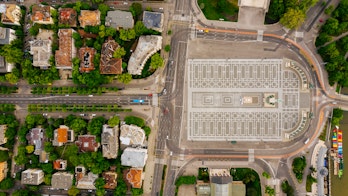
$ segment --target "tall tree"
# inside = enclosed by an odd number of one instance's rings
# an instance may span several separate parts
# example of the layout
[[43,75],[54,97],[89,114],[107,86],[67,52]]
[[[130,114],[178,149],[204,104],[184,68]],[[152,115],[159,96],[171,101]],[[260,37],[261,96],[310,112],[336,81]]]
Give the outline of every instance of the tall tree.
[[295,9],[291,8],[287,10],[287,11],[280,20],[280,23],[284,25],[286,27],[290,29],[295,29],[299,27],[304,21],[306,16],[304,12],[298,9]]

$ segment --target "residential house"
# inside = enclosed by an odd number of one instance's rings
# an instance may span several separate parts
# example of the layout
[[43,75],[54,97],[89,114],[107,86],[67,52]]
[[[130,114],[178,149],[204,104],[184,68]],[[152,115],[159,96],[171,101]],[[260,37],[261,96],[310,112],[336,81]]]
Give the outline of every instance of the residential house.
[[123,153],[121,156],[121,164],[125,166],[129,166],[138,168],[142,168],[144,167],[148,156],[147,153],[147,149],[139,148],[127,147],[123,152]]
[[73,29],[59,29],[58,33],[59,41],[59,48],[55,53],[55,60],[57,69],[72,69],[73,67],[72,59],[76,56],[77,52],[76,48],[74,44],[74,40],[71,35],[75,32]]
[[80,72],[89,72],[95,69],[93,61],[94,60],[94,56],[96,52],[97,51],[93,48],[87,47],[83,47],[79,49],[80,69],[79,67]]
[[54,130],[54,138],[52,142],[52,145],[55,146],[61,146],[68,142],[73,142],[75,139],[74,135],[74,131],[69,129],[70,128],[64,125],[60,125],[60,127],[58,129]]
[[8,169],[7,161],[3,161],[5,162],[0,162],[0,182],[4,179],[5,179],[7,175]]
[[7,143],[7,137],[5,136],[6,134],[7,129],[7,125],[0,125],[0,145],[2,145],[6,143]]
[[103,128],[101,136],[101,141],[103,157],[105,157],[109,159],[114,159],[117,157],[118,153],[119,144],[118,143],[118,126],[113,127],[109,127],[107,124],[103,125]]
[[4,9],[0,9],[1,17],[1,23],[9,25],[15,25],[19,26],[21,25],[20,22],[22,16],[20,7],[18,5],[14,4],[4,4],[0,5],[5,7]]
[[139,38],[137,46],[134,52],[132,53],[130,58],[128,62],[128,66],[127,68],[129,73],[133,75],[141,75],[142,71],[147,60],[154,54],[162,48],[162,37],[160,36],[153,35],[150,35],[146,36],[142,36]]
[[163,31],[163,26],[164,14],[159,12],[154,12],[144,11],[143,14],[143,22],[145,26],[149,29],[152,29],[161,32]]
[[0,45],[5,45],[9,44],[14,40],[16,39],[15,30],[8,28],[0,27]]
[[146,137],[145,134],[144,130],[139,127],[135,125],[128,125],[126,124],[121,126],[121,131],[120,136],[121,148],[122,146],[124,147],[132,145],[140,145],[140,146],[144,145]]
[[10,63],[6,62],[5,58],[2,56],[0,56],[0,73],[5,73],[12,72],[12,69],[16,66],[12,63]]
[[41,184],[44,180],[44,172],[40,169],[28,169],[24,171],[23,171],[21,175],[21,184],[36,185],[37,185]]
[[94,174],[91,172],[87,173],[89,174],[83,176],[78,180],[77,181],[76,188],[81,189],[91,189],[95,190],[97,188],[94,185],[95,180],[98,178],[98,175]]
[[118,10],[114,10],[116,11],[108,11],[105,20],[105,26],[110,26],[118,30],[121,29],[130,29],[134,27],[134,20],[131,12]]
[[95,26],[100,25],[100,11],[98,10],[93,11],[87,10],[81,10],[79,18],[80,27],[85,28],[85,26]]
[[126,178],[129,183],[134,188],[141,188],[142,186],[143,175],[143,171],[142,168],[130,168],[127,174],[126,173]]
[[58,160],[53,161],[53,168],[56,170],[65,170],[67,167],[67,160],[60,159],[56,159]]
[[30,47],[30,54],[33,55],[33,66],[43,68],[41,69],[46,69],[50,66],[49,60],[51,56],[51,49],[52,43],[51,38],[53,35],[53,31],[40,29],[36,39],[32,41],[29,41]]
[[73,174],[71,174],[67,172],[57,172],[52,175],[51,184],[53,189],[64,189],[66,190],[71,188],[73,180]]
[[39,156],[39,162],[42,163],[48,163],[49,159],[49,153],[43,150],[41,150]]
[[80,165],[81,166],[76,166],[75,169],[75,176],[77,181],[79,181],[82,177],[86,175],[86,171],[85,167]]
[[115,50],[119,48],[119,46],[117,42],[111,38],[110,38],[104,43],[103,43],[101,51],[100,68],[100,74],[122,74],[122,58],[113,58],[113,54]]
[[53,20],[51,16],[51,11],[52,11],[55,9],[48,5],[44,5],[40,4],[38,5],[33,5],[32,8],[32,13],[31,18],[34,24],[35,23],[48,25],[49,24],[54,24]]
[[59,24],[62,25],[66,25],[70,27],[76,27],[77,25],[77,11],[72,8],[59,8]]
[[82,152],[96,152],[101,144],[96,141],[96,136],[94,135],[80,135],[79,134],[78,139],[75,143],[79,148],[79,151]]
[[30,145],[34,145],[35,147],[34,155],[40,155],[44,148],[44,129],[40,128],[34,128],[30,130],[28,134],[27,132],[26,139],[28,140],[28,144]]
[[106,189],[110,189],[114,190],[116,188],[117,184],[117,173],[114,171],[107,171],[102,173],[102,177],[104,178],[105,182],[104,188]]

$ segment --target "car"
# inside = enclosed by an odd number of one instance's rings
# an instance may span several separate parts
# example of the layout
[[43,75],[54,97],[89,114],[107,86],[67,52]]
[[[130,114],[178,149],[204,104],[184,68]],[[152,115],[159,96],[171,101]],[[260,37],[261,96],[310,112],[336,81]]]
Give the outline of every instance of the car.
[[223,18],[219,18],[219,21],[224,21],[224,19]]
[[163,10],[162,6],[161,8],[160,6],[159,10]]
[[88,95],[88,97],[93,97],[93,95]]
[[87,116],[87,114],[80,114],[80,116]]
[[90,115],[93,117],[94,117],[97,115],[95,114]]
[[46,113],[41,114],[44,116],[45,116],[49,115]]
[[199,29],[198,32],[205,32],[201,29]]
[[163,89],[163,94],[165,95],[167,92],[166,88]]
[[67,97],[71,95],[67,94],[64,96],[68,96]]

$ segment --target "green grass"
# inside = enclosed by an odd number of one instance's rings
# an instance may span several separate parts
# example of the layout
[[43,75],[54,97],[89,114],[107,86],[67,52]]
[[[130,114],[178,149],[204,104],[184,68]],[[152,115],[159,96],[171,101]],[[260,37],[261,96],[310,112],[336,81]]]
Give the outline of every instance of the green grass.
[[226,7],[222,9],[219,9],[217,5],[217,2],[220,0],[198,0],[198,4],[202,10],[206,18],[210,20],[218,20],[221,18],[222,18],[227,21],[237,21],[238,13],[238,0],[226,0]]

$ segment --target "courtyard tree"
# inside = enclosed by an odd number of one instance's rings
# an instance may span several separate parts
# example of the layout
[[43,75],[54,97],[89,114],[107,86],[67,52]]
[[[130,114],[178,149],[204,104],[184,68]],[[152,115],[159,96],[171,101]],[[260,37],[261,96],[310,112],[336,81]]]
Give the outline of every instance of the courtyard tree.
[[304,12],[298,9],[290,8],[290,10],[289,8],[285,14],[284,14],[280,20],[280,23],[284,25],[286,27],[290,29],[295,29],[299,27],[304,21],[306,16]]
[[159,55],[161,54],[155,53],[151,58],[150,68],[155,70],[163,66],[164,65],[164,61],[162,57]]
[[119,117],[118,116],[114,116],[108,120],[108,125],[112,127],[118,126],[120,122]]
[[117,78],[118,80],[119,81],[125,84],[127,84],[131,82],[132,80],[132,75],[128,73],[124,73],[120,75],[119,74]]

